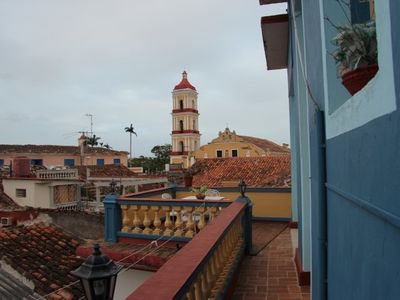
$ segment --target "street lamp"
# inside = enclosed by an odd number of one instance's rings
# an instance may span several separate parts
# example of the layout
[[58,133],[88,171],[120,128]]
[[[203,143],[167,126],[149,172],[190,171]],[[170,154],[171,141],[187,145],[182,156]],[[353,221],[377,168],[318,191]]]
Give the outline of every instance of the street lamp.
[[239,185],[240,192],[242,197],[245,197],[245,193],[246,191],[247,185],[243,179],[241,179]]
[[113,298],[116,282],[118,272],[120,271],[121,267],[115,264],[110,258],[105,255],[102,255],[99,245],[95,244],[93,247],[93,254],[87,258],[83,264],[75,270],[70,273],[79,278],[85,293],[86,299],[91,300],[112,300]]

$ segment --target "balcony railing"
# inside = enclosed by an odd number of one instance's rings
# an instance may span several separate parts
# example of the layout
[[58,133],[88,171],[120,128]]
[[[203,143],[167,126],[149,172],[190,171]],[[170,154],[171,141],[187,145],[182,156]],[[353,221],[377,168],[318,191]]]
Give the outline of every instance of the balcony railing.
[[155,239],[187,242],[199,232],[205,228],[207,224],[213,220],[222,210],[230,205],[232,201],[223,199],[218,201],[212,200],[164,199],[134,198],[134,196],[126,197],[112,197],[108,196],[104,202],[106,214],[106,224],[107,231],[105,239],[110,242],[115,242],[121,238]]
[[243,255],[251,246],[251,240],[248,235],[249,216],[251,216],[251,205],[246,201],[237,201],[222,210],[220,214],[173,257],[166,262],[154,275],[131,294],[127,299],[131,300],[142,299],[187,299],[191,300],[210,299],[225,299],[230,297],[233,281]]
[[68,170],[38,170],[36,173],[37,178],[42,179],[52,180],[73,179],[79,179],[78,169],[70,169]]

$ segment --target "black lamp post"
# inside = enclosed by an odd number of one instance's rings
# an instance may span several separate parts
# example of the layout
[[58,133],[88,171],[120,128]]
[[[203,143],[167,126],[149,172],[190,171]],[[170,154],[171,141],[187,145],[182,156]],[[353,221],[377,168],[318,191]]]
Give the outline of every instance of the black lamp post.
[[242,197],[245,197],[245,193],[246,191],[247,185],[243,179],[241,179],[239,184],[240,192]]
[[83,264],[71,273],[80,279],[87,300],[112,300],[113,298],[116,282],[118,272],[120,271],[121,267],[117,265],[108,257],[101,253],[99,245],[95,244],[93,248],[93,254],[87,258]]

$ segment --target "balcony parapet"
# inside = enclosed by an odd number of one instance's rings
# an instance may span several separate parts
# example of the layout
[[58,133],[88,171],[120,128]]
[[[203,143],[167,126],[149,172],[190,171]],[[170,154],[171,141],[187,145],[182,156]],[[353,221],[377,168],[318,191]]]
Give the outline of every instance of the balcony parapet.
[[137,198],[132,195],[118,197],[111,195],[104,200],[106,222],[107,226],[105,240],[109,242],[116,242],[121,238],[149,239],[150,240],[167,240],[181,242],[188,242],[197,234],[202,230],[225,208],[231,204],[231,200],[198,200],[147,198]]
[[[248,212],[248,203],[239,201],[233,203],[226,208],[222,210],[218,217],[207,226],[173,257],[164,264],[154,275],[131,294],[127,299],[131,300],[142,299],[224,299],[228,297],[235,273],[245,252],[246,216]],[[156,285],[157,289],[153,289]]]
[[79,179],[78,169],[69,169],[67,170],[40,170],[36,171],[36,174],[37,178],[41,179],[52,180],[62,180],[66,179],[71,180],[71,179],[75,180]]

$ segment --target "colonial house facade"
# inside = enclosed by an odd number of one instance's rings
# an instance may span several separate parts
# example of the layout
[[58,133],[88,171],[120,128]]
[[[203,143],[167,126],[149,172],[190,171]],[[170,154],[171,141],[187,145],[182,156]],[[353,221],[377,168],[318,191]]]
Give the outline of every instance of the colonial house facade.
[[281,146],[269,140],[248,136],[244,136],[236,134],[235,130],[231,131],[228,127],[224,131],[218,133],[218,137],[214,139],[209,143],[200,147],[194,154],[196,159],[209,158],[245,157],[258,157],[272,155],[286,155],[291,154],[287,144]]
[[0,145],[0,167],[7,165],[9,166],[12,160],[17,157],[26,157],[30,159],[33,166],[44,166],[49,167],[68,166],[70,167],[84,165],[94,165],[119,164],[127,166],[128,158],[128,152],[124,151],[119,151],[97,147],[89,147],[84,144],[85,137],[80,137],[78,146],[50,145],[16,145],[4,144]]

